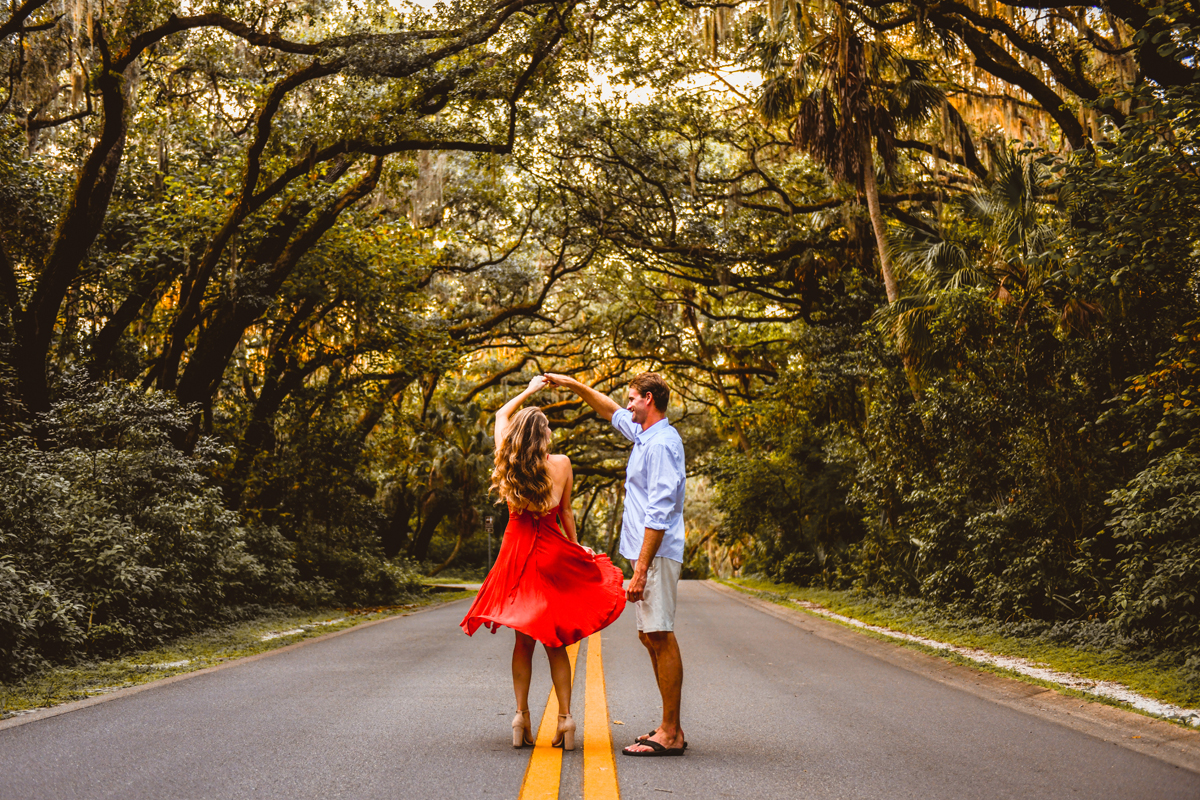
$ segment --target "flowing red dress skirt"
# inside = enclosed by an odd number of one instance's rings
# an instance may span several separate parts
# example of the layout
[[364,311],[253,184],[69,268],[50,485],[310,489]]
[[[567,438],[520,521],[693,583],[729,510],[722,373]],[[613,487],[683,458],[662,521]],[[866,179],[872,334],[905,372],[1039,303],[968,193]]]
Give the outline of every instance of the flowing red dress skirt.
[[526,511],[511,514],[496,561],[461,624],[462,629],[470,636],[483,624],[495,633],[499,626],[511,627],[553,648],[572,644],[608,626],[619,617],[625,606],[622,573],[605,554],[593,555],[579,545],[571,543],[559,530],[556,509],[542,514]]

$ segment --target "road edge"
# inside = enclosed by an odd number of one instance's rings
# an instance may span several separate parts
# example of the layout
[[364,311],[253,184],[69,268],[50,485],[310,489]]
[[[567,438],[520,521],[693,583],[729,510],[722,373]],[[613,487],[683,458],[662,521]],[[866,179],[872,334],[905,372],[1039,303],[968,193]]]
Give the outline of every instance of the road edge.
[[988,701],[1037,717],[1200,775],[1200,731],[1191,730],[1120,708],[1059,693],[1053,689],[953,663],[943,658],[907,647],[903,643],[880,640],[852,628],[807,612],[798,607],[792,608],[767,601],[711,580],[704,580],[703,584],[709,588],[821,638],[839,644]]
[[432,604],[421,608],[345,628],[268,651],[234,659],[208,667],[117,690],[107,693],[42,709],[5,720],[0,721],[0,732],[34,722],[69,713],[107,702],[236,666],[267,658],[350,633],[463,602],[474,598],[467,597],[443,603]]

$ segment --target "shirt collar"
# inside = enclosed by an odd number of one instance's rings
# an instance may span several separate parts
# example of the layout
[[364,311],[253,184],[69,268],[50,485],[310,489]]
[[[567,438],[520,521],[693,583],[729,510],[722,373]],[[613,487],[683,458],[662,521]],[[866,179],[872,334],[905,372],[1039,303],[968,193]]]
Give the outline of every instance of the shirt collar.
[[654,436],[670,427],[669,419],[664,418],[655,423],[647,429],[641,430],[636,434],[636,439],[637,443],[642,443],[649,440]]

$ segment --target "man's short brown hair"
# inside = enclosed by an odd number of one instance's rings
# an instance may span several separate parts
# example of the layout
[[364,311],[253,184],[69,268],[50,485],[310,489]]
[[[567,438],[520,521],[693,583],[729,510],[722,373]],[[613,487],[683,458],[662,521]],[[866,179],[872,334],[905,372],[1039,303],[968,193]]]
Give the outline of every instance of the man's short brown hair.
[[655,408],[662,413],[666,412],[670,396],[670,389],[659,374],[651,372],[643,372],[634,377],[629,384],[640,396],[649,393],[653,396]]

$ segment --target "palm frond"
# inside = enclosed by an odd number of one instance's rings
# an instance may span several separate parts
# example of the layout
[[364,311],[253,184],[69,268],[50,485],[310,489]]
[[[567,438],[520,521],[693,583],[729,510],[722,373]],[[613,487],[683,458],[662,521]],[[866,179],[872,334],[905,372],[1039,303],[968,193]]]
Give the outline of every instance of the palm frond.
[[791,118],[796,107],[797,98],[795,81],[791,75],[785,74],[766,81],[762,86],[757,102],[756,110],[766,120],[770,122],[777,122]]

